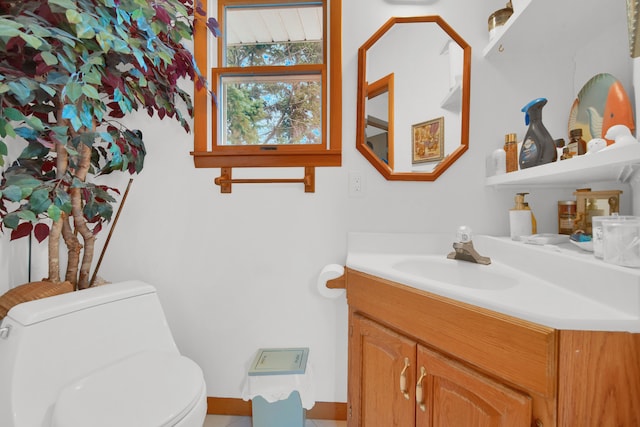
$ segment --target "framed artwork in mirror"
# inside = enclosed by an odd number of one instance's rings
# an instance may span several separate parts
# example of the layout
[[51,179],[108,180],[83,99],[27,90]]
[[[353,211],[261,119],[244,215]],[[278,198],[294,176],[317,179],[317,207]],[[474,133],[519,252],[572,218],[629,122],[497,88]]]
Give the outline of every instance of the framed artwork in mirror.
[[414,164],[441,161],[444,157],[444,117],[440,117],[435,119],[412,125],[412,163]]

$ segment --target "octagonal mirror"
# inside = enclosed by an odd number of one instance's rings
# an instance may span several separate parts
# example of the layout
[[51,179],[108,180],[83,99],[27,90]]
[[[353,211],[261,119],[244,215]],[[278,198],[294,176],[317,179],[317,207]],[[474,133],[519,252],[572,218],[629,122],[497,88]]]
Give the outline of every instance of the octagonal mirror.
[[358,50],[357,148],[387,180],[434,181],[454,163],[469,147],[469,112],[471,47],[439,16],[422,16],[418,17],[392,17]]

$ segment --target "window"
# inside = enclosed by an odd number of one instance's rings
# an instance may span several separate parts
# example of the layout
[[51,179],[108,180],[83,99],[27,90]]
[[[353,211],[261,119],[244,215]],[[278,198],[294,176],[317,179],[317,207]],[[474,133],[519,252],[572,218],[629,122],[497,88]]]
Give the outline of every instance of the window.
[[195,42],[195,57],[201,70],[209,69],[208,84],[217,97],[215,101],[204,88],[195,93],[194,127],[195,139],[193,155],[196,167],[309,166],[339,166],[341,162],[341,0],[217,0],[211,0],[207,6],[209,15],[216,11],[222,34],[217,39],[212,37],[202,22],[196,22]]

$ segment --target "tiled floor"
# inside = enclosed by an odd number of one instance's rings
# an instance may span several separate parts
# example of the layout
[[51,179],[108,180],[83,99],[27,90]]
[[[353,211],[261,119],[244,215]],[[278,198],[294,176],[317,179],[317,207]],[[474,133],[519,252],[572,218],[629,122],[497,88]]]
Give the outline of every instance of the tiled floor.
[[[251,427],[251,418],[249,417],[215,415],[207,415],[205,422],[203,427]],[[346,427],[346,421],[315,420],[307,419],[304,427]]]

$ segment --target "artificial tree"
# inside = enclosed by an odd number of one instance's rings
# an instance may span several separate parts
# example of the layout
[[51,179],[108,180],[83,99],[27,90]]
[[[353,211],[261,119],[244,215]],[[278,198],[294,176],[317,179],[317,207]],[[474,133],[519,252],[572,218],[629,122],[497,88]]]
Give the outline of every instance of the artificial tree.
[[[11,230],[11,240],[32,235],[40,242],[48,238],[49,262],[48,281],[60,282],[60,241],[67,246],[67,265],[64,279],[80,289],[90,286],[90,274],[93,258],[95,236],[111,218],[117,189],[94,183],[93,177],[117,171],[133,174],[142,171],[146,150],[141,133],[124,125],[119,119],[138,110],[145,110],[152,117],[175,119],[189,133],[188,117],[193,114],[190,94],[178,86],[182,78],[194,80],[198,89],[205,85],[188,47],[182,44],[193,36],[193,19],[204,19],[207,27],[217,35],[217,22],[212,18],[206,19],[199,6],[194,8],[191,0],[0,0],[0,167],[5,167],[0,184],[0,230]],[[10,144],[21,144],[24,149],[11,165],[4,165]]]

